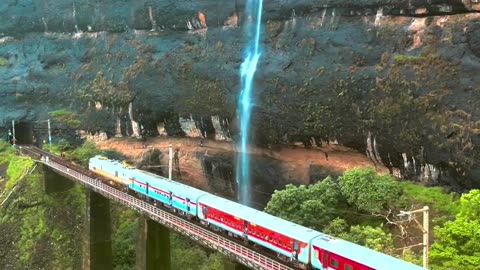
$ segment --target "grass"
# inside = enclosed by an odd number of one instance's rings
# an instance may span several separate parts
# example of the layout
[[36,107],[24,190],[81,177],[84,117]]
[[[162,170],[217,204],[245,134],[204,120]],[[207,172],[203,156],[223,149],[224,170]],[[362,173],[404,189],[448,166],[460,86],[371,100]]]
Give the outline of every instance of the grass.
[[25,173],[34,165],[34,161],[29,157],[21,156],[17,153],[15,151],[8,143],[4,142],[0,142],[0,164],[9,164],[6,172],[8,180],[5,185],[5,191],[8,192],[12,189]]
[[445,221],[453,219],[459,211],[460,207],[459,200],[459,195],[455,193],[446,193],[442,187],[427,187],[417,184],[409,182],[401,182],[404,192],[403,199],[406,207],[412,206],[416,209],[428,205],[430,208],[430,213],[433,225],[442,225]]

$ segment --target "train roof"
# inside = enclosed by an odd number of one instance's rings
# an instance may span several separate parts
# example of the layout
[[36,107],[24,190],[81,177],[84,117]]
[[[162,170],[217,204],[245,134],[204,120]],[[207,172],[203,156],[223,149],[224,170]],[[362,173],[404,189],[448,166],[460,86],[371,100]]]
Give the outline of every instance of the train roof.
[[[161,184],[162,184],[168,188],[169,188],[171,192],[175,193],[184,192],[188,192],[190,198],[193,199],[193,197],[197,197],[201,195],[210,194],[210,193],[204,191],[175,181],[169,179],[155,174],[150,172],[138,169],[135,169],[137,176],[148,177],[148,179],[153,180],[153,182],[149,182],[149,184],[154,184],[151,186],[155,186],[158,182],[154,182],[157,181],[162,181]],[[141,180],[143,179],[138,179]]]
[[322,234],[309,228],[290,222],[266,213],[220,197],[213,195],[204,196],[199,199],[199,202],[206,204],[215,208],[230,213],[234,213],[235,216],[266,228],[271,229],[286,236],[289,236],[293,238],[304,242],[308,242],[315,237],[316,237]]
[[312,240],[312,244],[320,248],[357,262],[368,266],[372,268],[382,270],[386,269],[391,270],[419,270],[424,268],[404,261],[396,258],[370,249],[347,241],[326,235],[322,235]]
[[114,165],[115,166],[119,166],[123,168],[124,169],[136,169],[134,168],[136,167],[132,166],[124,161],[122,162],[117,160],[109,159],[106,157],[99,155],[93,157],[88,161],[92,162],[92,161],[96,162],[100,162],[106,164]]
[[89,160],[99,162],[124,169],[129,169],[133,177],[137,177],[137,180],[148,181],[151,186],[155,187],[160,188],[159,185],[163,185],[164,188],[170,190],[166,190],[177,194],[181,192],[189,194],[192,199],[202,195],[209,194],[209,193],[193,187],[180,183],[150,172],[138,169],[125,162],[121,162],[117,160],[109,159],[103,156],[97,155]]

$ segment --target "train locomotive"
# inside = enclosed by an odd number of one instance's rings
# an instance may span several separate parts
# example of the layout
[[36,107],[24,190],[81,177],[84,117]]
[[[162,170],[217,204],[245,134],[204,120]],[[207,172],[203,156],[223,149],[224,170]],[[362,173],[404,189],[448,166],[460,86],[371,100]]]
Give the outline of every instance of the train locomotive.
[[397,270],[424,269],[418,266],[343,240],[322,233],[282,219],[212,194],[142,170],[137,169],[127,163],[109,159],[102,156],[95,156],[89,160],[89,170],[106,178],[113,184],[119,186],[126,191],[137,194],[144,199],[160,207],[164,207],[189,219],[194,220],[217,231],[226,233],[230,237],[241,239],[247,244],[254,245],[260,247],[268,253],[276,255],[282,260],[304,269],[353,270]]

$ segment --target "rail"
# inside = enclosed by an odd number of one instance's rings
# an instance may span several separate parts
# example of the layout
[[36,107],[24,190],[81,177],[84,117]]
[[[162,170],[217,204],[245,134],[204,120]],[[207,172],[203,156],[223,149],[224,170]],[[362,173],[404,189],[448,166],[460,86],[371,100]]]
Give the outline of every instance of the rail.
[[[244,265],[253,269],[286,270],[294,270],[291,267],[259,253],[258,252],[200,226],[186,220],[125,193],[110,186],[95,178],[89,172],[78,166],[68,164],[68,166],[60,164],[61,160],[57,157],[36,147],[26,146],[21,147],[22,152],[40,159],[38,161],[51,168],[58,173],[81,184],[106,197],[144,214],[150,218],[171,229],[185,235],[206,246],[220,252]],[[45,159],[48,155],[49,159]]]

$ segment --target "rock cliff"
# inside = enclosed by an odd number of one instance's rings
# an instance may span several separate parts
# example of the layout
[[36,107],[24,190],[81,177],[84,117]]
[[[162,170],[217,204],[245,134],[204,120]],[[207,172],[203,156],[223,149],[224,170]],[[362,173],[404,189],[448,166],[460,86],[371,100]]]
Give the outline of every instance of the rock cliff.
[[[480,76],[480,2],[476,0],[435,0],[429,1],[369,0],[355,1],[333,0],[266,0],[262,30],[262,56],[255,83],[255,104],[252,121],[256,143],[264,145],[302,141],[306,146],[335,140],[339,143],[365,152],[375,162],[386,165],[398,176],[417,179],[433,184],[446,183],[462,187],[478,186],[480,182]],[[236,139],[236,97],[239,91],[239,69],[247,36],[243,30],[245,1],[111,0],[6,0],[0,2],[0,126],[7,127],[10,120],[28,122],[48,118],[48,112],[63,109],[79,113],[80,128],[91,130],[105,130],[111,134],[165,133],[169,135],[194,134],[211,138]]]

